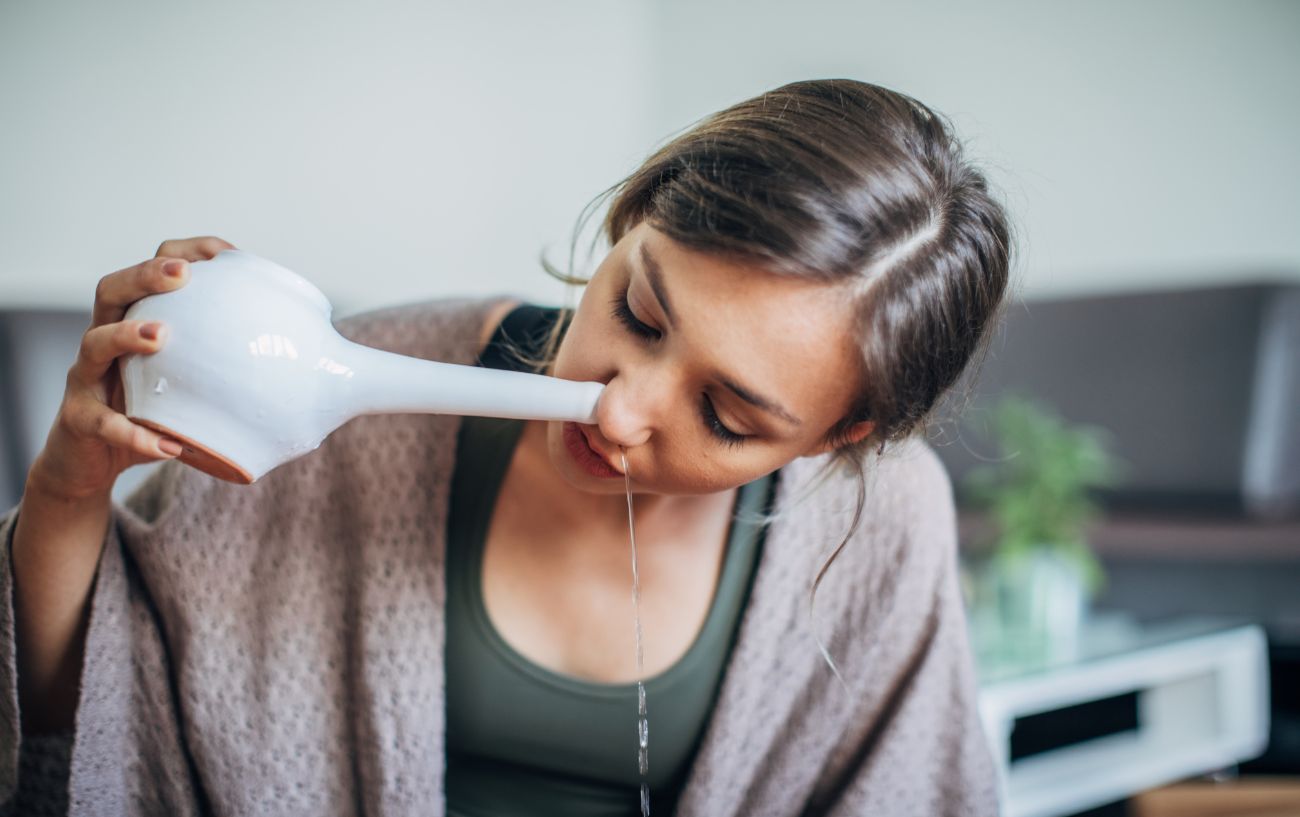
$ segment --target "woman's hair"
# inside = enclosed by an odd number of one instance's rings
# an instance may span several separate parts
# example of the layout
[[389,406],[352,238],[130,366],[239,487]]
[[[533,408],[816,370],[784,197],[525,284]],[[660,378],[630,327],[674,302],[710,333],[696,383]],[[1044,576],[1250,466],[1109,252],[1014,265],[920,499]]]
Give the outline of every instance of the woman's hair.
[[[581,214],[572,239],[569,273],[561,272],[541,257],[546,272],[569,284],[586,284],[572,273],[572,249],[595,207],[614,194],[601,231],[611,247],[643,220],[686,248],[780,275],[843,285],[855,318],[862,388],[848,413],[826,433],[836,447],[827,466],[847,468],[858,476],[858,504],[848,533],[816,575],[811,594],[860,521],[866,497],[865,472],[872,454],[883,455],[885,444],[922,432],[939,402],[971,362],[983,358],[1008,289],[1012,234],[1005,208],[991,195],[984,175],[967,160],[948,120],[906,94],[847,78],[792,82],[705,117],[655,151],[635,172],[598,195]],[[540,371],[546,371],[558,347],[562,319],[545,345]],[[876,423],[870,435],[850,443],[846,433],[860,420]]]

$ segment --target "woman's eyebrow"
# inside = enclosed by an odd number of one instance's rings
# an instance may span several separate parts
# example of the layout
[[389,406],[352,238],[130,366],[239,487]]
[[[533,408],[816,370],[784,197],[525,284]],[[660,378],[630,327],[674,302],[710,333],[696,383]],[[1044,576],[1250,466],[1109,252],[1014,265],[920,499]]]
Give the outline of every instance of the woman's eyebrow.
[[723,376],[719,376],[719,381],[730,390],[747,402],[779,417],[792,425],[801,426],[803,422],[771,399],[761,396]]
[[[639,254],[645,276],[671,327],[676,330],[675,318],[663,279],[662,269],[655,258],[651,255],[646,242],[642,241],[639,245]],[[792,425],[801,426],[803,422],[775,401],[737,383],[725,375],[718,374],[719,382],[742,399],[755,406],[779,417]]]
[[641,261],[646,277],[655,296],[671,327],[676,330],[675,318],[667,292],[662,279],[662,270],[656,259],[651,255],[646,242],[642,241],[639,245]]

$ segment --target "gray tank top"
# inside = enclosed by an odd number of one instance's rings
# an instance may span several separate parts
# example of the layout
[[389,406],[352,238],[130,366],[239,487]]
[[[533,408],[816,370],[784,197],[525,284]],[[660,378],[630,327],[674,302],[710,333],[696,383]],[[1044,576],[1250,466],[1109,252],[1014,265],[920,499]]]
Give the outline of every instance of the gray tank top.
[[[450,500],[446,581],[447,804],[449,817],[496,817],[525,814],[582,817],[601,815],[639,815],[640,774],[637,765],[637,693],[635,684],[600,684],[557,673],[535,664],[509,646],[491,624],[482,597],[482,554],[498,491],[523,425],[522,421],[465,417],[461,429]],[[762,528],[743,519],[732,520],[718,585],[703,627],[683,657],[669,669],[645,681],[649,722],[649,775],[653,813],[669,814],[681,789],[713,704],[762,548]],[[740,487],[735,508],[755,515],[768,509],[776,479],[771,474]],[[629,601],[625,611],[630,648],[633,631],[629,562]]]

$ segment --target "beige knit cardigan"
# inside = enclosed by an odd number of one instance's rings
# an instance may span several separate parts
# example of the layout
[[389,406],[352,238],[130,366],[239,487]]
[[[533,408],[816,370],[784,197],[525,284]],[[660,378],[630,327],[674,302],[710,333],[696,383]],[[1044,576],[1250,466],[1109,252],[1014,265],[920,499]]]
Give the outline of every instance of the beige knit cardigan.
[[[443,815],[445,526],[460,417],[395,414],[354,419],[317,450],[244,487],[221,482],[174,461],[161,467],[113,513],[95,580],[74,736],[19,737],[10,556],[15,507],[0,522],[0,800],[9,810],[132,815]],[[815,625],[848,686],[847,695],[817,651],[806,601],[812,572],[847,529],[855,502],[856,479],[836,474],[808,493],[822,457],[796,460],[782,469],[777,509],[721,687],[676,813],[704,817],[764,815],[993,815],[999,810],[995,770],[977,712],[975,679],[958,576],[951,482],[932,449],[914,439],[878,456],[863,522],[818,590]],[[486,314],[499,298],[454,298],[372,312],[338,322],[340,331],[358,342],[429,359],[471,364]]]

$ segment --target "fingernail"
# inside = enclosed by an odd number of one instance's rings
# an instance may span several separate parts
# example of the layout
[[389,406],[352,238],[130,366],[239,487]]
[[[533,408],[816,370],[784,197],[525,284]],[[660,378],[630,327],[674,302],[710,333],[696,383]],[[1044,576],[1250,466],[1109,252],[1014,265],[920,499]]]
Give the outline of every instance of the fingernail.
[[181,443],[171,439],[163,438],[158,443],[158,448],[164,453],[170,456],[179,456],[183,451],[183,447]]
[[139,330],[140,335],[145,338],[151,340],[156,340],[159,334],[161,327],[161,323],[157,322],[151,322],[142,325]]
[[179,278],[182,274],[184,267],[184,261],[172,259],[164,263],[163,268],[164,274],[170,277]]

